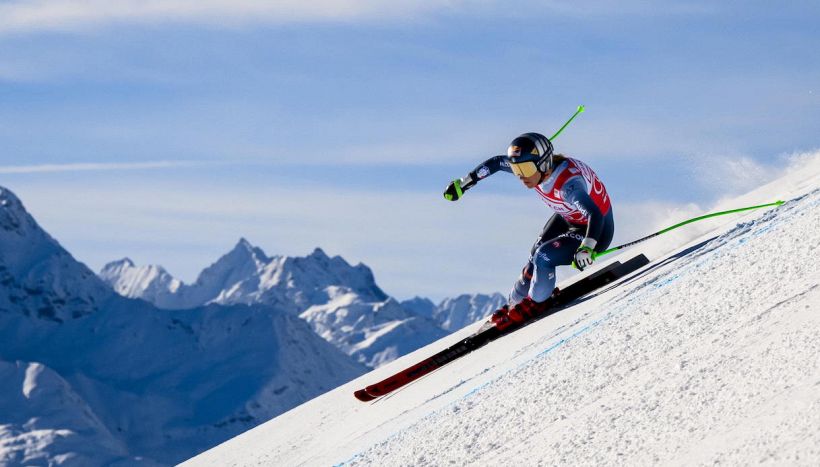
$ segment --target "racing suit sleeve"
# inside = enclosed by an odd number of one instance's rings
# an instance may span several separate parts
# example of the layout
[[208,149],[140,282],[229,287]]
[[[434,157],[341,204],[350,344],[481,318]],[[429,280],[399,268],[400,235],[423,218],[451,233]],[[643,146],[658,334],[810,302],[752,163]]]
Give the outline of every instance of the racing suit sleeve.
[[505,155],[499,155],[490,158],[478,166],[464,177],[460,179],[462,189],[467,190],[476,184],[481,180],[499,171],[503,171],[512,173],[509,163],[509,158]]
[[604,215],[588,194],[586,181],[580,176],[575,176],[566,181],[562,188],[561,195],[563,200],[588,216],[588,223],[585,238],[593,240],[597,243],[602,233],[604,225]]

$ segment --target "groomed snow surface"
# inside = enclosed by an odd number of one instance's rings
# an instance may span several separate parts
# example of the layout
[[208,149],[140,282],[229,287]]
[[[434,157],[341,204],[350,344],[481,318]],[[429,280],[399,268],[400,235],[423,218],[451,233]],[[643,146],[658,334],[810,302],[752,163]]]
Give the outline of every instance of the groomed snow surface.
[[816,156],[809,174],[788,177],[724,206],[738,206],[780,198],[789,200],[784,206],[715,222],[703,236],[664,253],[661,240],[630,251],[622,260],[644,251],[653,263],[613,288],[497,341],[380,400],[365,404],[354,399],[351,392],[379,380],[455,342],[476,329],[473,325],[290,411],[191,460],[184,465],[564,465],[568,464],[683,465],[723,464],[820,465],[820,277],[817,249],[820,239],[820,182]]

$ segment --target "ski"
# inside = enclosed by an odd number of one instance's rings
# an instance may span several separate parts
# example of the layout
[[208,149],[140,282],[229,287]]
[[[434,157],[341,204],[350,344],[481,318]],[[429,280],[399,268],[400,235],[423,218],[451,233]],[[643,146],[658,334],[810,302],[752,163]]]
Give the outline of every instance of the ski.
[[530,320],[512,325],[501,330],[490,322],[486,323],[474,334],[451,346],[381,381],[354,392],[354,396],[359,400],[365,402],[374,400],[408,384],[504,335],[508,334],[530,323],[559,311],[572,302],[610,283],[622,278],[649,263],[647,257],[641,254],[623,263],[617,261],[594,273],[564,288],[556,297],[552,306]]

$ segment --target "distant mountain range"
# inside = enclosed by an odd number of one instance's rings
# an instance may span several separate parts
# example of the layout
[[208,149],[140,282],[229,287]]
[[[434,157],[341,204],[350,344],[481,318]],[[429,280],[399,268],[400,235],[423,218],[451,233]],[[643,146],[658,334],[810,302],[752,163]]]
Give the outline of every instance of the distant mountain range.
[[107,264],[98,276],[75,259],[37,224],[14,194],[0,186],[0,444],[0,463],[66,463],[80,465],[166,465],[185,459],[351,379],[483,317],[503,302],[503,296],[462,296],[437,305],[422,297],[401,303],[385,294],[376,284],[370,269],[364,265],[352,266],[338,256],[330,258],[319,248],[306,257],[269,256],[242,238],[232,250],[202,272],[194,284],[184,284],[158,266],[138,266],[126,259]]
[[455,331],[485,318],[506,303],[506,298],[498,292],[492,295],[476,294],[464,294],[454,298],[447,298],[437,305],[428,299],[419,297],[401,302],[404,308],[418,315],[427,317],[436,322],[439,327],[448,331]]
[[100,277],[122,296],[144,299],[164,309],[184,309],[210,304],[229,305],[238,304],[270,306],[305,319],[317,334],[360,363],[370,367],[377,367],[442,337],[452,331],[485,317],[504,302],[501,296],[464,296],[443,301],[438,307],[428,300],[422,299],[400,303],[383,292],[376,283],[370,268],[362,264],[352,266],[339,256],[330,257],[319,247],[306,257],[269,256],[246,240],[242,238],[233,249],[201,272],[195,282],[189,285],[173,277],[160,266],[137,266],[128,258],[107,264],[100,272]]

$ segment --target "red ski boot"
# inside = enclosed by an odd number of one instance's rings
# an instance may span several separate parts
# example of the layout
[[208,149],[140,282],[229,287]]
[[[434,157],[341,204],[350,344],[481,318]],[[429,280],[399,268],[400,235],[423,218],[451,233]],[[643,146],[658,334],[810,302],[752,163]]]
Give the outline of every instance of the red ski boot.
[[531,297],[527,297],[519,303],[511,308],[506,304],[492,315],[491,320],[499,330],[503,330],[515,324],[520,324],[530,320],[548,310],[556,303],[556,299],[559,293],[559,289],[557,287],[549,298],[543,302],[534,302]]
[[509,310],[508,315],[513,322],[522,323],[531,319],[544,309],[545,309],[542,304],[534,301],[530,297],[526,297],[519,303]]
[[498,329],[502,331],[511,326],[520,324],[532,318],[536,313],[536,311],[540,304],[533,301],[530,297],[526,297],[523,301],[511,308],[507,304],[492,315],[491,320]]
[[490,321],[495,325],[496,329],[503,330],[515,323],[508,317],[509,305],[505,305],[498,310],[491,316]]

